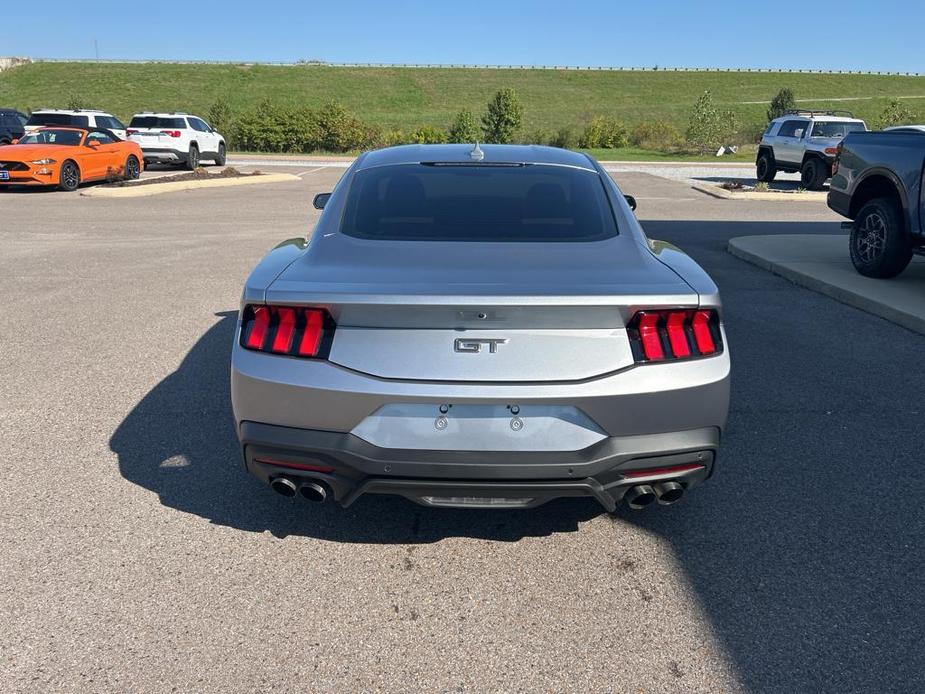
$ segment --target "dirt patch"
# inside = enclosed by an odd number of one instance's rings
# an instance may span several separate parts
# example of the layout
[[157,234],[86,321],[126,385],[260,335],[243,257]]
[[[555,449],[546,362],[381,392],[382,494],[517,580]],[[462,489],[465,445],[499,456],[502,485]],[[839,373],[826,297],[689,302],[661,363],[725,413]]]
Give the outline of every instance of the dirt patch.
[[233,167],[226,167],[216,173],[212,173],[203,167],[199,167],[192,171],[166,176],[130,181],[121,180],[108,183],[99,187],[106,188],[135,187],[148,185],[175,182],[208,180],[251,177],[264,175],[259,170],[251,173],[243,173]]

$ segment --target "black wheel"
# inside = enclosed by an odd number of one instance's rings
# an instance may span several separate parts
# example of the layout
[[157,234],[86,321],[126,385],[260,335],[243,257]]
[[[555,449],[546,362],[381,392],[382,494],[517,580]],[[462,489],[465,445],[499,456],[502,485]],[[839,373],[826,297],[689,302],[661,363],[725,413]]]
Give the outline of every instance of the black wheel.
[[769,183],[773,181],[776,175],[777,171],[773,157],[767,152],[762,152],[759,156],[756,166],[756,176],[758,181]]
[[199,167],[200,159],[200,155],[198,147],[195,145],[191,145],[189,151],[188,158],[186,162],[186,167],[190,170],[194,170]]
[[224,166],[226,162],[226,149],[224,144],[220,143],[218,147],[218,151],[217,155],[214,160],[214,163],[219,166]]
[[79,187],[80,181],[80,173],[76,164],[72,161],[65,161],[61,166],[59,182],[59,189],[65,191],[74,191]]
[[134,155],[130,155],[126,161],[124,169],[124,180],[134,180],[140,178],[140,167],[138,159]]
[[897,203],[887,198],[877,198],[866,203],[859,212],[854,222],[850,237],[850,254],[853,265],[860,274],[875,278],[891,278],[902,272],[912,259],[912,243],[906,231],[901,215],[901,209]]
[[828,167],[821,159],[813,157],[805,161],[801,169],[801,183],[802,187],[808,190],[817,191],[822,189],[829,175]]

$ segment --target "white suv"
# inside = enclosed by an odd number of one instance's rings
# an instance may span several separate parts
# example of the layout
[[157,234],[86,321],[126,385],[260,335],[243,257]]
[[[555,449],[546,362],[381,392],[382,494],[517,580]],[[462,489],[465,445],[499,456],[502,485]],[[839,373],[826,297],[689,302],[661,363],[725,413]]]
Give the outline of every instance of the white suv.
[[216,132],[202,119],[185,113],[160,113],[144,112],[133,115],[127,131],[129,139],[141,146],[145,163],[181,163],[191,170],[196,169],[203,158],[211,160],[222,167],[226,160],[226,148],[224,138]]
[[844,111],[828,111],[792,110],[771,121],[761,139],[756,160],[756,176],[759,181],[771,183],[778,171],[801,172],[801,186],[809,190],[821,190],[830,176],[837,153],[838,144],[850,132],[867,130],[865,122]]
[[109,130],[121,139],[126,139],[126,127],[117,118],[106,112],[89,109],[43,109],[32,112],[25,126],[26,132],[30,132],[44,126],[68,126]]

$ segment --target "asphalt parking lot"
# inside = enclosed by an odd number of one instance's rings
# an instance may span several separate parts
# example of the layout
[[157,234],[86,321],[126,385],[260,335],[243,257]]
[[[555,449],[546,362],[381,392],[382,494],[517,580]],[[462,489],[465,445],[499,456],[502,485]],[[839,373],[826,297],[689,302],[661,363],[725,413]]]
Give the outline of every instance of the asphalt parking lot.
[[316,215],[310,197],[331,187],[343,169],[300,167],[301,181],[126,199],[97,199],[62,193],[0,194],[0,285],[7,300],[0,318],[0,431],[6,469],[0,489],[0,691],[541,690],[656,692],[917,691],[925,680],[924,513],[923,435],[925,431],[925,337],[787,282],[726,253],[727,239],[750,234],[839,233],[839,219],[822,204],[716,200],[678,181],[632,172],[615,173],[650,235],[683,247],[714,276],[722,292],[733,367],[732,411],[715,478],[673,507],[606,515],[592,501],[562,500],[536,510],[499,512],[425,509],[392,497],[366,497],[349,509],[287,502],[241,471],[228,393],[229,354],[241,285],[256,260],[281,239],[307,234]]

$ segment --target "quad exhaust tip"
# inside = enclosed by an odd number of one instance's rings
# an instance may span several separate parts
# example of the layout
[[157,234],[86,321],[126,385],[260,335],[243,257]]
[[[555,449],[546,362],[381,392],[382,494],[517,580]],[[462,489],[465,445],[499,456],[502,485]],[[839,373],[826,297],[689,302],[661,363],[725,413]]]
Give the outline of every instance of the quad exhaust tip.
[[316,503],[322,503],[326,500],[327,494],[325,487],[320,484],[313,482],[306,482],[301,485],[298,490],[302,497],[307,500]]
[[297,492],[297,487],[291,480],[285,477],[277,477],[271,480],[270,485],[273,490],[274,491],[284,497],[291,498],[295,496]]
[[654,491],[659,504],[664,505],[670,505],[680,500],[684,493],[684,488],[680,483],[673,481],[666,481],[654,485]]
[[628,504],[631,509],[639,510],[647,507],[657,500],[655,491],[650,485],[638,485],[629,489],[626,493],[625,498]]

